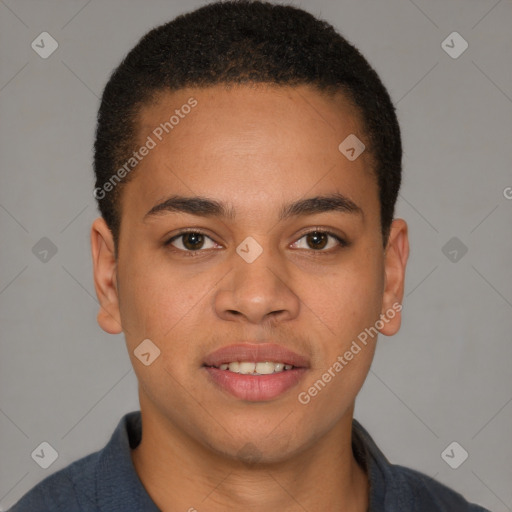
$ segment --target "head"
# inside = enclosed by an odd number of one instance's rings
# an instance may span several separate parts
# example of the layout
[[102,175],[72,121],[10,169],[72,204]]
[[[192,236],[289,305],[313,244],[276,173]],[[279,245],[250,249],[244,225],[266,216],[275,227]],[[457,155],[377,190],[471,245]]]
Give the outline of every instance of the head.
[[[295,7],[246,1],[210,4],[149,31],[129,53],[107,82],[99,111],[95,147],[96,196],[102,217],[92,225],[92,243],[96,290],[102,307],[97,319],[105,332],[124,333],[140,386],[141,407],[144,414],[184,440],[232,457],[237,457],[249,441],[266,460],[278,460],[305,449],[351,414],[354,400],[370,368],[378,332],[391,336],[398,330],[408,248],[406,223],[392,218],[401,178],[401,140],[395,111],[385,87],[363,56],[328,24]],[[214,384],[206,364],[209,354],[224,346],[249,341],[253,344],[275,343],[301,355],[306,369],[290,390],[265,400],[234,396]],[[136,348],[147,338],[158,357],[147,366],[136,357]],[[347,153],[346,139],[359,155]]]

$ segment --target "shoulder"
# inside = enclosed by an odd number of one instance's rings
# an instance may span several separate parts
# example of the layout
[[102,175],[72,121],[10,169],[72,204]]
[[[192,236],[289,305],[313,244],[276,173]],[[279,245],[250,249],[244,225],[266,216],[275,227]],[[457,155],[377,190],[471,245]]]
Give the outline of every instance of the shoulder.
[[418,471],[403,466],[390,464],[389,469],[393,488],[392,497],[393,495],[394,505],[401,510],[410,510],[430,512],[432,511],[443,512],[490,512],[480,506],[470,503],[459,493],[428,476]]
[[358,421],[353,419],[353,449],[355,458],[366,470],[369,476],[370,486],[370,510],[377,511],[413,510],[419,512],[489,512],[481,506],[469,503],[462,495],[430,477],[416,470],[399,465],[391,464],[379,448],[369,433]]
[[122,417],[105,447],[72,463],[48,477],[38,484],[24,496],[11,508],[9,512],[95,512],[100,510],[122,510],[126,512],[142,510],[157,510],[138,477],[131,458],[131,449],[141,441],[141,416],[139,411],[134,411]]
[[74,462],[49,476],[35,486],[12,507],[8,512],[78,512],[84,510],[91,512],[97,510],[96,503],[95,474],[100,452],[96,452]]

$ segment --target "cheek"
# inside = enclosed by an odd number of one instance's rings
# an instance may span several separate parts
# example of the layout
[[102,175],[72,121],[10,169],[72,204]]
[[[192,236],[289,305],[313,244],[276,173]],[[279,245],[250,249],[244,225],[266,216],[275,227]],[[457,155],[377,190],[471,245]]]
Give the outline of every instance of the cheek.
[[349,349],[351,360],[346,359],[346,351],[342,352],[334,358],[330,359],[326,366],[313,372],[311,379],[298,389],[296,395],[297,407],[309,429],[317,432],[317,436],[333,428],[347,413],[353,405],[356,398],[367,376],[374,354],[374,344],[363,347],[361,344],[354,355]]
[[[133,258],[129,268],[120,266],[119,271],[120,295],[120,311],[126,343],[139,384],[145,394],[152,402],[157,403],[163,399],[168,406],[183,411],[189,406],[180,391],[184,382],[187,382],[187,390],[193,393],[193,384],[189,380],[192,356],[194,328],[191,324],[191,313],[201,294],[196,296],[176,273],[155,264],[144,265]],[[136,357],[138,346],[148,338],[159,350],[158,355],[148,366]],[[155,353],[153,348],[150,344],[149,351]]]
[[[380,301],[378,297],[378,288],[368,283],[365,287],[347,285],[340,292],[335,300],[331,294],[331,300],[326,302],[323,318],[330,329],[323,328],[317,332],[317,343],[314,363],[310,377],[297,391],[296,398],[300,408],[306,408],[308,417],[314,418],[323,417],[323,428],[335,425],[352,405],[366,378],[374,356],[377,337],[377,332],[371,328],[379,318],[380,308]],[[310,428],[316,428],[313,423]]]
[[310,293],[308,302],[315,305],[316,311],[323,322],[323,328],[318,333],[316,359],[311,376],[297,392],[297,402],[308,411],[308,417],[323,417],[324,425],[334,425],[353,403],[366,378],[374,355],[377,336],[374,326],[379,317],[381,309],[383,284],[382,264],[377,258],[371,259],[363,257],[354,259],[352,263],[348,264],[325,281],[322,288]]
[[131,257],[129,266],[120,265],[119,270],[120,311],[122,322],[126,337],[132,342],[142,337],[153,339],[158,343],[162,343],[166,338],[194,308],[198,301],[206,292],[208,284],[204,278],[185,278],[182,274],[172,269],[170,265],[164,265],[154,258],[145,261],[141,258]]
[[[380,317],[382,298],[382,280],[381,267],[378,261],[368,261],[363,265],[359,262],[347,266],[335,273],[319,287],[309,287],[309,295],[305,295],[305,303],[313,305],[312,310],[312,330],[316,331],[312,338],[316,345],[312,376],[307,383],[308,389],[302,389],[308,396],[304,399],[317,402],[312,407],[322,408],[334,403],[340,405],[340,400],[345,401],[347,407],[355,397],[368,373],[374,355],[377,333],[373,326]],[[316,399],[317,394],[323,398]]]
[[378,260],[362,262],[357,258],[353,258],[353,262],[348,263],[330,274],[316,280],[311,281],[305,276],[306,283],[302,288],[304,295],[304,303],[308,305],[314,317],[318,318],[325,327],[326,334],[338,337],[337,348],[342,348],[343,343],[356,336],[369,325],[373,325],[379,317],[382,303],[383,283],[382,267]]

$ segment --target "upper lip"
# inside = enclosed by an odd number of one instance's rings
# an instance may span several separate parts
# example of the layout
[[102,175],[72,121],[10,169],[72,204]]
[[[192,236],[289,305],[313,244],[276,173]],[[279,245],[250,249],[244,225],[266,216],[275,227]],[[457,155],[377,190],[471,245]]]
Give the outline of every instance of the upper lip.
[[232,362],[266,362],[279,362],[301,368],[305,368],[309,367],[309,362],[306,358],[280,345],[269,343],[240,343],[223,347],[207,355],[204,361],[205,366],[218,366]]

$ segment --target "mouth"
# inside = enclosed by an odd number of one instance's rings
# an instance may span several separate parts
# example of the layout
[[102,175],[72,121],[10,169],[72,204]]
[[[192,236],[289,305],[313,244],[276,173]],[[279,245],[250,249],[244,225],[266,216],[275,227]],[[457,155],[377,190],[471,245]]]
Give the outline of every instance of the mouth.
[[268,343],[251,344],[247,342],[222,348],[206,356],[203,366],[211,382],[218,389],[240,399],[250,401],[266,401],[275,399],[299,383],[309,367],[309,362],[306,358],[279,345]]
[[223,371],[227,371],[244,375],[267,375],[291,370],[297,368],[292,365],[280,362],[264,361],[255,362],[243,361],[239,362],[237,361],[233,361],[229,363],[223,363],[219,366],[214,366],[212,367]]

